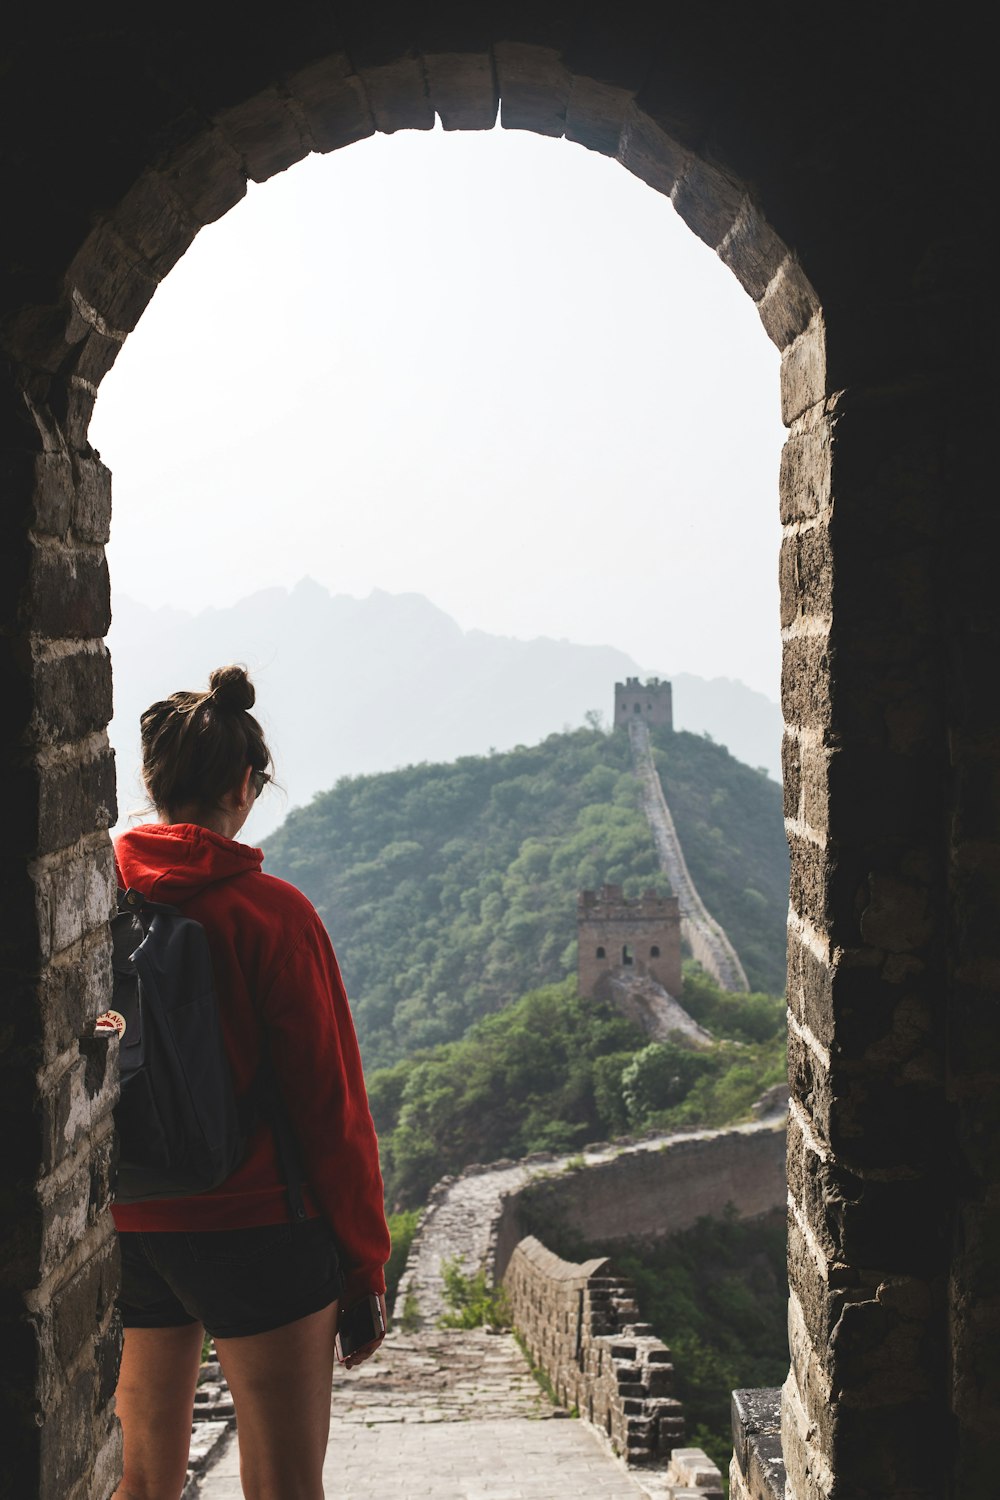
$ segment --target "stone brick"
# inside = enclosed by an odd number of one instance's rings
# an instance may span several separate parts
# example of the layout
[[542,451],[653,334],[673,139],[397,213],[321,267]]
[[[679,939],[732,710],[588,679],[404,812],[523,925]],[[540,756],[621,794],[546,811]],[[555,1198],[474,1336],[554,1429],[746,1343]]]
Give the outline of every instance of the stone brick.
[[831,765],[838,752],[829,750],[826,745],[809,736],[801,745],[799,771],[801,782],[801,800],[800,815],[804,826],[825,841],[830,836],[831,786]]
[[34,856],[51,853],[68,845],[81,836],[113,826],[116,816],[116,789],[113,751],[106,744],[95,747],[88,741],[77,754],[22,768],[12,779],[12,793],[16,790],[16,814],[11,821],[11,852],[22,849]]
[[782,346],[781,379],[781,416],[786,427],[790,427],[807,412],[824,401],[827,390],[825,334],[821,321],[817,318],[790,343]]
[[115,909],[115,872],[110,841],[105,838],[103,842],[59,858],[43,866],[37,875],[36,898],[42,944],[42,957],[46,960],[80,942],[109,920]]
[[64,536],[68,530],[74,505],[74,475],[69,458],[60,454],[46,453],[33,456],[34,478],[30,525],[36,532],[53,536]]
[[118,1086],[114,1043],[103,1038],[90,1039],[84,1044],[86,1051],[77,1056],[69,1067],[65,1067],[43,1098],[42,1169],[47,1175],[78,1152],[101,1121],[107,1118],[117,1098]]
[[[74,1486],[79,1485],[82,1492],[86,1493],[92,1462],[91,1454],[95,1419],[95,1371],[84,1368],[69,1382],[59,1402],[57,1419],[47,1424],[43,1432],[40,1471],[40,1494],[56,1496],[71,1494]],[[113,1418],[110,1411],[105,1411],[103,1425],[109,1437]]]
[[720,246],[732,230],[739,216],[744,197],[744,187],[718,168],[694,158],[674,188],[671,197],[677,213],[699,238],[714,249]]
[[[111,1236],[102,1247],[53,1295],[46,1321],[51,1323],[51,1339],[57,1366],[64,1371],[72,1367],[82,1351],[92,1350],[98,1332],[108,1324],[120,1282],[120,1266],[117,1240]],[[118,1342],[117,1331],[113,1331],[108,1341],[113,1353]],[[106,1401],[114,1392],[114,1386],[103,1394]]]
[[111,719],[112,707],[110,658],[103,644],[96,642],[49,654],[35,665],[33,729],[37,742],[44,744],[61,743],[82,739],[94,731],[103,731]]
[[493,128],[497,118],[499,99],[491,52],[485,48],[466,52],[424,52],[423,59],[430,106],[439,115],[444,130],[465,129],[480,130]]
[[95,1252],[114,1232],[109,1213],[115,1145],[109,1116],[99,1134],[95,1133],[89,1155],[82,1156],[74,1168],[46,1198],[42,1208],[40,1269],[42,1278],[48,1277],[62,1266],[71,1252],[89,1235]]
[[742,1389],[731,1392],[731,1423],[735,1460],[743,1476],[749,1472],[750,1440],[759,1436],[780,1436],[781,1419],[780,1412],[780,1389]]
[[135,252],[125,245],[108,225],[100,224],[90,234],[68,270],[67,281],[72,293],[83,299],[81,310],[88,322],[92,321],[88,308],[94,310],[96,330],[115,336],[133,330],[158,285],[149,268]]
[[590,149],[612,157],[617,155],[627,113],[634,97],[631,90],[607,84],[599,81],[574,77],[572,81],[566,116],[566,138]]
[[801,743],[798,735],[786,729],[783,735],[781,751],[782,761],[783,811],[785,819],[796,820],[801,816]]
[[800,532],[786,534],[782,542],[779,563],[779,572],[782,627],[788,626],[797,618],[814,615],[828,616],[832,614],[833,598],[833,565],[830,538],[825,528],[818,526]]
[[307,154],[309,148],[285,100],[276,87],[270,87],[246,102],[217,113],[215,122],[233,145],[249,178],[259,183],[287,168]]
[[55,639],[101,637],[106,634],[111,622],[110,584],[104,550],[51,545],[32,548],[30,576],[30,605],[26,621],[32,629]]
[[153,169],[142,174],[114,211],[113,224],[118,237],[140,256],[155,279],[163,279],[192,244],[199,226],[160,173]]
[[829,725],[832,715],[830,696],[830,647],[826,635],[804,635],[785,640],[782,657],[781,694],[783,714],[787,723],[807,728],[823,729]]
[[78,449],[85,446],[96,400],[96,387],[71,375],[65,389],[64,397],[60,397],[58,392],[53,392],[53,402],[60,415],[60,419],[68,443]]
[[561,137],[565,132],[571,80],[560,53],[552,47],[504,41],[495,45],[494,52],[501,105],[501,124],[505,129],[527,129],[543,135]]
[[393,61],[365,66],[358,66],[357,70],[364,86],[372,116],[379,132],[390,133],[403,129],[431,130],[434,125],[434,113],[427,95],[427,87],[421,60],[414,55],[400,57]]
[[110,539],[111,507],[111,473],[97,457],[76,458],[76,486],[73,504],[72,523],[75,536],[85,542],[104,544]]
[[287,81],[289,89],[302,110],[316,149],[322,152],[330,151],[372,135],[376,128],[363,82],[354,72],[349,58],[344,54],[333,54],[291,75]]
[[792,930],[789,934],[787,969],[787,996],[789,1008],[796,1020],[807,1027],[822,1045],[828,1046],[833,1038],[832,969]]
[[763,326],[774,344],[783,352],[791,349],[802,336],[806,335],[819,313],[819,301],[801,266],[793,256],[789,256],[771,281],[766,292],[758,304],[758,310]]
[[671,138],[633,103],[626,110],[619,150],[619,159],[626,168],[656,191],[670,196],[678,180],[688,170],[691,155]]
[[829,894],[828,885],[832,865],[831,856],[826,850],[790,831],[788,836],[791,858],[790,902],[792,910],[818,930],[825,930],[829,915]]
[[758,207],[748,198],[744,198],[735,221],[719,247],[719,256],[730,268],[755,302],[759,302],[787,257],[788,251],[778,235],[764,219]]
[[781,522],[785,525],[813,518],[829,510],[831,502],[832,469],[831,452],[831,421],[827,418],[813,423],[803,430],[790,434],[782,449],[779,477],[779,495]]
[[166,181],[190,215],[202,226],[217,220],[246,195],[247,180],[238,154],[221,131],[214,129],[200,134],[176,149],[163,161],[161,169]]

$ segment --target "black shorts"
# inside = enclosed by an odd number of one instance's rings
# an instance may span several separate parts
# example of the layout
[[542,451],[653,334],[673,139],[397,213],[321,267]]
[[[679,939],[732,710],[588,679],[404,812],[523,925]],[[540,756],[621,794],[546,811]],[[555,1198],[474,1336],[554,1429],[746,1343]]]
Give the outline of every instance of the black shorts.
[[118,1307],[125,1327],[159,1328],[201,1323],[209,1335],[220,1338],[242,1337],[269,1331],[320,1310],[342,1296],[343,1278],[333,1232],[323,1218],[303,1222],[211,1232],[124,1232],[119,1234],[123,1278]]

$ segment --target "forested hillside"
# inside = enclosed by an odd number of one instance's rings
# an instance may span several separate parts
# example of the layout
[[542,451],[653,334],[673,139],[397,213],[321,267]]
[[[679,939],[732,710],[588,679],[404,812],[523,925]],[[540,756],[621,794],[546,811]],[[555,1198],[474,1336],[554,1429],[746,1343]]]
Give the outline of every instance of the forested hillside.
[[577,1150],[588,1142],[656,1129],[666,1132],[727,1124],[750,1117],[752,1104],[765,1090],[786,1078],[784,1000],[762,994],[733,996],[720,992],[693,963],[685,979],[683,1003],[718,1040],[713,1048],[695,1050],[671,1041],[654,1043],[609,1005],[578,997],[574,978],[527,994],[500,1012],[477,1021],[462,1038],[368,1074],[369,1100],[378,1132],[387,1203],[399,1209],[421,1204],[436,1181],[473,1163],[521,1157],[535,1151]]
[[[627,736],[583,728],[508,752],[341,781],[291,817],[267,842],[267,870],[296,882],[318,906],[338,948],[367,1067],[390,1065],[415,1050],[459,1038],[473,1021],[576,969],[576,890],[613,881],[634,896],[651,883],[665,890],[630,766]],[[703,737],[657,730],[654,738],[661,775],[694,880],[738,949],[753,988],[773,992],[783,989],[787,863],[778,786]]]

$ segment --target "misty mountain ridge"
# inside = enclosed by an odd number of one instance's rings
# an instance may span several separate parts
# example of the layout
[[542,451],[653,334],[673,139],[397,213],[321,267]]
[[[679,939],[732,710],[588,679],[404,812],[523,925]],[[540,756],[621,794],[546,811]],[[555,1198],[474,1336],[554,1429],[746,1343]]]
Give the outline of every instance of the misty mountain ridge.
[[[578,725],[595,708],[609,722],[615,681],[652,675],[619,649],[540,637],[527,641],[462,627],[423,595],[375,590],[364,599],[335,594],[307,577],[294,587],[262,589],[231,606],[190,613],[168,606],[153,609],[125,595],[115,595],[109,643],[114,667],[115,715],[109,730],[117,758],[120,824],[144,806],[139,773],[138,716],[150,703],[181,688],[201,688],[214,667],[233,660],[245,663],[258,691],[257,711],[274,754],[281,793],[270,792],[254,813],[247,835],[256,841],[274,830],[293,806],[302,805],[344,776],[378,772],[425,761],[439,762],[538,742],[551,733]],[[658,671],[673,682],[675,725],[724,743],[735,757],[780,779],[781,716],[776,704],[738,681]]]

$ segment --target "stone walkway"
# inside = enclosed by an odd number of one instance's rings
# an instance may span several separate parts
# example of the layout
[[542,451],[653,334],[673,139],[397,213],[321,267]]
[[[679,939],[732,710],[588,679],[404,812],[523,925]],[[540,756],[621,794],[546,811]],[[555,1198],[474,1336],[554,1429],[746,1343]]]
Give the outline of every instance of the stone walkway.
[[[591,1428],[552,1405],[537,1384],[511,1335],[435,1330],[412,1335],[392,1333],[379,1353],[353,1373],[338,1369],[335,1380],[330,1443],[324,1473],[327,1496],[337,1500],[644,1500],[648,1495]],[[213,1453],[208,1470],[189,1492],[200,1500],[241,1500],[236,1436],[230,1433]]]
[[749,984],[740,960],[725,931],[705,906],[690,874],[654,761],[648,728],[645,722],[632,720],[628,727],[634,771],[641,788],[643,805],[657,851],[661,867],[679,901],[682,933],[691,948],[693,955],[725,990],[748,992]]

